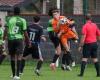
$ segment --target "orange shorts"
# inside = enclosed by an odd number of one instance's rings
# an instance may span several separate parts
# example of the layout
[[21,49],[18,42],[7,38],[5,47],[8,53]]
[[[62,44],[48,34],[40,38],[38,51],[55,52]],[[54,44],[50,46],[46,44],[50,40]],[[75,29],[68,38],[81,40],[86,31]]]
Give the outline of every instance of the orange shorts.
[[77,37],[75,33],[72,31],[70,30],[64,34],[62,34],[60,38],[62,45],[66,45],[66,44],[68,41],[68,39],[77,39]]

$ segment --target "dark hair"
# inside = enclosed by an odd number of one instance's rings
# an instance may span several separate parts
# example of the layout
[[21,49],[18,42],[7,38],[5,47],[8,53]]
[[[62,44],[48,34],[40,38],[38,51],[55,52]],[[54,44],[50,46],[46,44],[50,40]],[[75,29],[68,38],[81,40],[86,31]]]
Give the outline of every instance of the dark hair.
[[55,7],[52,11],[52,13],[59,12],[61,11],[59,9]]
[[58,10],[57,7],[51,7],[48,12],[48,15],[52,17],[54,12],[59,12],[59,8]]
[[48,12],[48,15],[52,17],[53,15],[52,14],[53,8],[50,8]]
[[19,15],[20,13],[20,8],[18,7],[14,7],[14,12],[13,10],[14,14],[15,15]]
[[86,20],[92,20],[91,14],[89,12],[85,17]]
[[69,21],[74,21],[74,19],[70,17],[67,17],[67,19],[71,20]]
[[39,22],[40,18],[39,16],[35,16],[33,17],[34,21],[35,22],[37,22],[35,23]]

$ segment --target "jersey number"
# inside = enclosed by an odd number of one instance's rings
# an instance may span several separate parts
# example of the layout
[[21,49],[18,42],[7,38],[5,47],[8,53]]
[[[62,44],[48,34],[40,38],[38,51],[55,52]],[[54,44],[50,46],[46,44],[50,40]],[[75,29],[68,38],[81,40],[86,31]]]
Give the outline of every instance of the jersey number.
[[35,37],[35,33],[31,32],[30,33],[30,40],[32,40],[33,41]]
[[18,33],[19,29],[19,27],[15,26],[17,27],[14,27],[13,31],[15,32],[13,33]]

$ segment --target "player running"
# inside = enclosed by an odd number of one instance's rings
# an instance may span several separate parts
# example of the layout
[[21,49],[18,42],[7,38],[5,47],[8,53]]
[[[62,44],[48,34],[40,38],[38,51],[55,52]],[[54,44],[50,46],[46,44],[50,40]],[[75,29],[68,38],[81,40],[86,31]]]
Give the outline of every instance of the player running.
[[26,44],[24,51],[22,60],[20,69],[20,73],[24,73],[23,72],[25,65],[25,61],[27,57],[27,56],[31,54],[33,59],[38,59],[38,62],[36,67],[35,72],[39,77],[40,75],[40,70],[42,66],[43,62],[43,58],[41,52],[39,44],[40,44],[40,40],[43,39],[45,42],[46,40],[46,39],[43,34],[43,27],[39,24],[40,20],[40,17],[38,16],[36,16],[32,19],[34,19],[34,23],[28,26],[28,31],[27,29],[28,33],[31,43],[32,46],[30,47],[29,48]]

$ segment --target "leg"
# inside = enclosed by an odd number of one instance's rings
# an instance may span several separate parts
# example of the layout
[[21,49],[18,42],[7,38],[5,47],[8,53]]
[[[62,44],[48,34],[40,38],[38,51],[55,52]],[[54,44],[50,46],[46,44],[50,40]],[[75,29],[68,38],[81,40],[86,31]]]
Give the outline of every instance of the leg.
[[97,43],[93,43],[92,45],[91,56],[94,63],[97,75],[97,77],[100,77],[100,67],[97,56],[97,50],[98,46]]
[[62,57],[62,63],[61,68],[62,70],[66,70],[66,54],[64,53]]
[[93,60],[95,67],[97,73],[97,77],[100,77],[100,66],[97,58],[93,58]]
[[58,58],[61,53],[60,41],[58,37],[57,36],[56,34],[55,36],[56,33],[52,31],[53,32],[49,32],[49,37],[53,44],[54,44],[55,50],[55,54],[53,58],[52,63],[50,65],[51,69],[54,70],[56,66],[55,64]]
[[56,54],[54,55],[52,63],[50,65],[51,69],[54,70],[55,70],[56,65],[55,64],[57,60],[58,59],[60,54],[61,54],[61,48],[59,43],[59,47],[58,45],[56,49]]
[[28,55],[30,55],[31,51],[30,53],[31,48],[29,48],[26,46],[24,50],[21,62],[20,67],[20,74],[22,74],[24,70],[25,65],[25,61],[26,61]]
[[43,60],[42,54],[41,51],[39,44],[35,44],[32,50],[33,50],[32,53],[33,60],[34,58],[38,59],[38,62],[36,67],[35,72],[39,77],[40,75],[40,69],[42,68]]
[[24,70],[25,64],[25,62],[26,58],[24,57],[23,56],[21,61],[20,68],[20,74],[22,74]]
[[88,59],[86,58],[82,58],[81,69],[80,74],[77,76],[83,76],[84,74],[84,72],[87,62]]
[[13,77],[15,76],[15,71],[16,73],[15,68],[15,55],[13,53],[11,56],[10,54],[11,60],[11,66]]
[[19,76],[21,63],[22,55],[23,54],[18,54],[17,56],[16,54],[17,60],[17,67],[16,76]]

